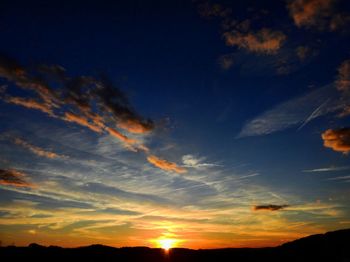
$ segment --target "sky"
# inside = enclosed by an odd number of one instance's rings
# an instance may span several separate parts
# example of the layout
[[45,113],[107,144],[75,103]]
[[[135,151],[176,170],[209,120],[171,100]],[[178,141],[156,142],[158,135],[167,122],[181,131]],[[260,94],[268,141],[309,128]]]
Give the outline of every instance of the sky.
[[350,227],[350,51],[349,46],[350,3],[345,0],[217,1],[116,1],[112,3],[97,1],[4,1],[0,3],[0,238],[2,245],[26,245],[33,243],[73,247],[98,243],[117,247],[128,246],[160,247],[164,241],[174,247],[206,248],[274,246],[304,236]]

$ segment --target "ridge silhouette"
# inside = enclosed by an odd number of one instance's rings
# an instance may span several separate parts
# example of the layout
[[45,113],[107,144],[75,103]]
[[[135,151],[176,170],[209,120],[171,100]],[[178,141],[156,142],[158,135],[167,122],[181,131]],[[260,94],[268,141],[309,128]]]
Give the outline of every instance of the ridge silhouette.
[[314,235],[295,240],[276,247],[256,248],[234,248],[212,249],[202,249],[196,250],[184,248],[174,248],[166,252],[160,248],[138,247],[128,247],[116,248],[99,244],[75,248],[64,248],[56,246],[51,246],[47,247],[34,243],[31,244],[27,247],[18,247],[12,246],[4,247],[0,247],[0,261],[62,261],[66,262],[71,261],[119,261],[150,261],[154,262],[161,261],[179,261],[183,262],[192,261],[234,261],[241,262],[259,261],[286,262],[315,261],[350,262],[350,228],[341,230]]

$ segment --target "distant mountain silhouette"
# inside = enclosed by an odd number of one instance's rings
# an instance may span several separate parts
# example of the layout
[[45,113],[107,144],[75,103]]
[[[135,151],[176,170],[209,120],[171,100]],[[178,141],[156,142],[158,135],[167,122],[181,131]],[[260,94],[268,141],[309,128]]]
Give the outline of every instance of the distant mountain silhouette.
[[345,229],[323,234],[313,235],[290,242],[277,247],[265,248],[236,248],[214,249],[205,249],[195,250],[183,248],[177,248],[171,249],[168,253],[159,248],[137,247],[131,247],[117,248],[101,245],[94,245],[76,248],[63,248],[55,246],[46,247],[34,243],[26,247],[18,247],[12,246],[0,248],[0,261],[40,261],[51,262],[56,261],[65,262],[72,261],[95,262],[110,261],[116,262],[123,261],[140,261],[145,262],[150,261],[155,262],[172,261],[176,262],[205,261],[213,261],[217,262],[221,261],[248,262],[256,261],[289,262],[307,262],[319,261],[342,262],[350,262],[350,229]]

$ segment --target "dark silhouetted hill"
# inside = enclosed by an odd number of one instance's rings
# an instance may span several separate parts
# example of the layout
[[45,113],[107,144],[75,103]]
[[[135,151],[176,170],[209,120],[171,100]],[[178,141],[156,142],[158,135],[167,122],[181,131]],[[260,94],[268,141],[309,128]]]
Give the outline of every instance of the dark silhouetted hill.
[[176,248],[172,249],[167,253],[163,250],[158,248],[138,247],[115,248],[101,245],[93,245],[85,247],[73,248],[63,248],[55,246],[51,246],[47,247],[36,244],[31,244],[27,247],[18,247],[12,246],[0,248],[0,261],[39,261],[52,262],[57,261],[64,262],[73,261],[94,262],[111,261],[115,262],[124,261],[139,261],[146,262],[150,261],[154,262],[163,261],[185,262],[190,261],[213,261],[217,262],[221,261],[246,262],[256,261],[289,262],[307,262],[319,261],[342,262],[350,262],[350,229],[346,229],[302,238],[282,245],[277,247],[265,248],[237,248],[215,249],[204,249],[196,250],[181,248]]

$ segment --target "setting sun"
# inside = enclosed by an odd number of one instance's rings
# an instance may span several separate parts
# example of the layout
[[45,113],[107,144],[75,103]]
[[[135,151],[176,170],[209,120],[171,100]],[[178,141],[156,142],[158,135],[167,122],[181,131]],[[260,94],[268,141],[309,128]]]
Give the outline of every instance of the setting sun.
[[157,240],[159,247],[161,247],[163,249],[167,251],[171,248],[175,247],[175,246],[177,242],[177,240],[173,239],[161,239]]

